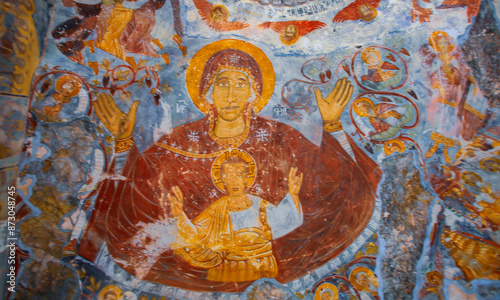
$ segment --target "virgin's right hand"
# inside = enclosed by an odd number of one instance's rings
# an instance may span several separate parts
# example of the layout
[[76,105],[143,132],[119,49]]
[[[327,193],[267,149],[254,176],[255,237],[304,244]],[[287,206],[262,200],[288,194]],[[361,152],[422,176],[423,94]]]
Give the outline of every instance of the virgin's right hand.
[[134,101],[132,104],[128,113],[123,113],[116,104],[111,96],[105,93],[100,93],[95,102],[95,112],[101,122],[111,133],[115,139],[124,139],[129,137],[132,135],[136,119],[137,108],[138,108],[140,101]]

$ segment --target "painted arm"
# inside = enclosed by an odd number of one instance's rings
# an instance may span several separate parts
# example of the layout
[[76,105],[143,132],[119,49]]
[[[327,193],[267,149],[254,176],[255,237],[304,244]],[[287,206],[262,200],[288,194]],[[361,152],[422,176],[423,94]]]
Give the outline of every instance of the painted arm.
[[301,225],[303,221],[303,213],[299,198],[299,194],[303,178],[303,174],[297,175],[298,168],[292,167],[290,170],[288,178],[288,184],[289,188],[288,193],[280,203],[278,206],[268,206],[267,211],[267,221],[273,233],[273,238],[277,238],[286,235]]
[[131,106],[128,113],[123,113],[114,101],[113,97],[109,94],[101,93],[97,98],[95,102],[95,108],[94,106],[95,113],[101,122],[113,136],[115,140],[115,173],[121,173],[133,143],[132,135],[136,119],[137,109],[140,103],[139,101],[134,101]]
[[[317,88],[314,89],[316,99],[324,124],[332,123],[336,123],[340,124],[340,118],[343,111],[352,96],[353,90],[353,85],[345,78],[341,78],[336,84],[334,88],[327,97],[323,98],[321,91]],[[354,154],[342,128],[338,130],[329,132],[337,140],[348,154],[354,159]]]

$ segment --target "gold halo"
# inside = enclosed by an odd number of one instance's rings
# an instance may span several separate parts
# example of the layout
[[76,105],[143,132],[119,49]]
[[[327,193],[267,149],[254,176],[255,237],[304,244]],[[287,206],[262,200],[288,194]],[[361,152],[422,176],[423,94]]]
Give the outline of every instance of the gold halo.
[[274,91],[275,79],[274,69],[270,60],[261,49],[254,45],[244,41],[232,39],[225,39],[206,45],[197,52],[190,61],[186,74],[186,86],[189,94],[193,102],[202,113],[207,114],[209,109],[201,98],[199,91],[199,87],[201,80],[204,68],[208,60],[216,53],[222,50],[229,49],[235,49],[245,52],[254,58],[261,70],[263,80],[262,85],[262,94],[260,98],[254,105],[254,111],[257,113],[268,103]]
[[398,153],[403,153],[406,149],[406,148],[403,142],[397,139],[392,139],[387,141],[384,144],[384,152],[386,156],[389,156],[391,154],[395,152],[395,151],[390,152],[389,145],[393,143],[399,144],[402,150]]
[[231,156],[235,156],[240,158],[244,160],[248,165],[247,189],[253,185],[257,173],[257,169],[255,161],[251,155],[244,151],[237,149],[231,149],[221,154],[214,160],[211,171],[212,179],[217,188],[222,192],[226,192],[224,184],[222,180],[220,171],[223,163],[227,158]]
[[488,157],[480,160],[479,164],[480,168],[486,171],[491,172],[496,172],[500,171],[500,167],[495,168],[493,167],[488,166],[488,163],[492,162],[496,162],[499,166],[500,164],[500,159],[499,159],[495,157]]
[[72,97],[76,96],[79,92],[81,88],[81,84],[80,80],[76,77],[72,75],[64,75],[60,77],[59,77],[56,82],[56,90],[57,92],[61,92],[63,85],[68,82],[72,82],[74,83],[76,87],[72,93],[68,95],[69,98]]
[[367,287],[366,287],[359,284],[356,280],[356,275],[361,272],[364,272],[369,275],[372,276],[376,277],[373,271],[368,268],[363,266],[359,266],[359,267],[354,268],[351,272],[349,276],[349,280],[354,287],[359,291],[371,292],[370,291]]
[[358,116],[364,117],[368,116],[366,114],[360,111],[359,112],[358,103],[364,101],[370,103],[372,106],[373,108],[374,104],[373,101],[370,99],[365,97],[361,97],[353,102],[352,106],[354,111]]
[[104,300],[104,297],[107,292],[111,290],[111,291],[115,292],[116,296],[117,296],[117,300],[122,300],[123,298],[123,293],[121,289],[118,286],[114,285],[108,285],[102,289],[98,296],[98,300]]
[[321,292],[326,289],[329,289],[334,293],[335,299],[339,299],[339,293],[338,288],[334,285],[330,283],[322,283],[316,290],[314,296],[314,300],[321,300]]
[[436,52],[440,53],[440,52],[437,47],[436,43],[438,38],[445,38],[447,39],[449,44],[450,44],[448,53],[449,52],[450,52],[454,49],[454,45],[451,42],[452,39],[449,36],[446,32],[442,31],[436,31],[432,32],[429,38],[429,44]]
[[367,56],[372,53],[373,53],[376,55],[377,55],[379,62],[381,59],[381,55],[379,50],[373,47],[366,47],[368,48],[364,48],[361,52],[361,57],[364,62],[367,63]]

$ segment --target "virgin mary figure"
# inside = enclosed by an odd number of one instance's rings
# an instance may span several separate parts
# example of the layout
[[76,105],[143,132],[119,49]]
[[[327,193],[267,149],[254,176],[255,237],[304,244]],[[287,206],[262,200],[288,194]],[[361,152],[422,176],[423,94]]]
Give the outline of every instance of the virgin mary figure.
[[[224,194],[213,180],[213,165],[220,155],[232,149],[247,153],[255,163],[256,169],[247,193],[276,205],[284,199],[289,191],[287,180],[292,168],[300,170],[304,175],[298,195],[303,219],[298,228],[269,242],[278,270],[272,276],[282,284],[298,278],[338,256],[359,236],[369,221],[374,209],[376,188],[381,175],[378,166],[343,132],[339,117],[352,96],[352,86],[343,78],[325,99],[317,89],[316,98],[324,121],[322,141],[319,146],[310,142],[298,131],[288,125],[257,115],[273,95],[275,80],[273,66],[263,51],[249,43],[237,40],[221,40],[203,47],[192,58],[186,74],[186,86],[193,103],[206,115],[202,119],[176,127],[172,133],[164,136],[145,152],[140,153],[134,144],[133,133],[137,103],[132,104],[129,113],[122,113],[109,95],[101,94],[96,103],[95,112],[101,121],[115,137],[115,159],[112,167],[122,180],[103,182],[93,213],[79,247],[79,256],[94,262],[99,252],[106,247],[115,262],[132,275],[143,280],[194,291],[242,292],[252,281],[235,282],[210,280],[207,269],[190,264],[168,247],[161,247],[162,242],[175,237],[175,233],[166,234],[167,223],[172,224],[165,216],[173,218],[172,207],[164,205],[166,188],[179,187],[184,195],[182,213],[193,221]],[[145,228],[158,229],[159,235],[144,235]],[[230,218],[213,215],[221,220],[218,224],[230,223]]]

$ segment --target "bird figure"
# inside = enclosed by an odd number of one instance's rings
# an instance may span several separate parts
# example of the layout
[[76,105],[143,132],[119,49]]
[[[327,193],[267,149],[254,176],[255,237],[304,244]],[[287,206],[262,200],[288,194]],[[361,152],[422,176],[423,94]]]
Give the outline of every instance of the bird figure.
[[300,37],[306,35],[315,30],[326,26],[326,24],[322,22],[318,21],[312,21],[303,20],[299,21],[295,21],[273,22],[266,22],[258,25],[259,28],[264,29],[271,29],[278,33],[279,33],[281,42],[286,45],[289,46],[297,42]]
[[241,21],[233,21],[235,22],[228,21],[230,15],[228,10],[225,6],[221,5],[214,5],[209,2],[205,0],[193,0],[194,3],[204,23],[214,30],[220,32],[238,30],[245,28],[250,25],[246,23]]

